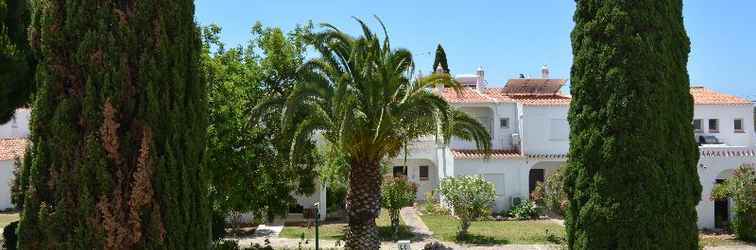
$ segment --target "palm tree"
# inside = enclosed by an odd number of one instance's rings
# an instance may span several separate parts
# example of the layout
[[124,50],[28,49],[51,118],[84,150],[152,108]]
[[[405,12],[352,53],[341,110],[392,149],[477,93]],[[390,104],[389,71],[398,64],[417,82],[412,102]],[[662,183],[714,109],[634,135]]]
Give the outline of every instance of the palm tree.
[[346,233],[346,249],[378,249],[379,241],[375,220],[380,211],[381,161],[396,157],[408,143],[422,136],[435,135],[443,142],[448,142],[451,136],[475,141],[480,149],[490,152],[491,145],[490,136],[486,129],[474,119],[454,109],[441,97],[429,90],[440,83],[459,91],[462,86],[445,73],[437,73],[424,77],[414,77],[414,64],[411,53],[404,49],[391,49],[384,24],[377,18],[383,29],[385,38],[381,40],[362,20],[355,18],[361,26],[363,33],[361,37],[352,37],[330,24],[323,24],[325,31],[308,35],[307,39],[319,53],[320,57],[307,61],[299,71],[300,80],[287,98],[271,99],[257,106],[253,112],[256,116],[265,111],[284,110],[282,124],[294,132],[286,137],[291,139],[291,156],[296,155],[299,142],[307,140],[314,135],[320,135],[345,155],[349,164],[349,186],[346,203],[348,226]]

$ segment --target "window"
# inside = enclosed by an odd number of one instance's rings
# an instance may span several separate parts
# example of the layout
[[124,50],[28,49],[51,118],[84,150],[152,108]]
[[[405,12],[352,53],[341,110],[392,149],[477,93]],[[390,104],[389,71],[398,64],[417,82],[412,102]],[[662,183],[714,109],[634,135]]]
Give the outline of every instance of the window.
[[419,166],[419,179],[422,181],[429,180],[429,166]]
[[407,170],[406,166],[394,166],[393,169],[393,175],[394,177],[405,176],[406,178],[407,174]]
[[719,124],[718,119],[709,119],[708,122],[708,128],[710,133],[718,133],[719,131]]
[[12,118],[12,122],[11,127],[14,128],[18,128],[18,125],[15,115]]
[[734,122],[734,129],[736,133],[744,133],[743,124],[743,119],[735,119]]
[[500,118],[500,128],[505,128],[503,129],[509,128],[509,118]]
[[702,132],[703,130],[702,124],[702,120],[700,119],[694,119],[693,122],[693,127],[695,132]]

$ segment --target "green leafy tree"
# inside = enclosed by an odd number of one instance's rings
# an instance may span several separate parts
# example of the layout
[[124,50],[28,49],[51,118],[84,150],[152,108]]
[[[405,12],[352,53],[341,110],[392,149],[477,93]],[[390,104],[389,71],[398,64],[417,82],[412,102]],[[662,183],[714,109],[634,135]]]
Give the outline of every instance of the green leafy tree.
[[415,184],[407,180],[406,177],[401,176],[399,177],[388,177],[384,179],[381,191],[381,206],[389,211],[389,216],[391,221],[391,225],[393,229],[393,238],[397,240],[400,227],[400,210],[405,207],[412,206],[416,197],[417,188]]
[[756,242],[756,171],[753,167],[741,166],[733,172],[733,176],[723,183],[715,185],[712,195],[712,199],[727,199],[731,198],[735,203],[735,217],[732,224],[732,228],[738,238],[745,241]]
[[445,73],[450,74],[450,72],[445,52],[441,44],[438,44],[437,49],[436,47],[435,57],[432,70],[431,72],[435,72],[439,65],[441,66]]
[[571,129],[568,169],[565,182],[569,203],[566,222],[570,249],[698,249],[697,213],[695,208],[701,197],[701,189],[696,167],[699,154],[692,129],[693,101],[689,93],[689,80],[686,68],[690,46],[683,22],[681,0],[648,0],[632,1],[610,0],[578,0],[574,20],[576,25],[572,32],[573,62],[571,74],[571,88],[572,100],[568,117]]
[[295,157],[296,164],[288,164],[290,145],[278,137],[280,133],[280,114],[272,113],[264,120],[253,124],[249,122],[249,111],[269,95],[278,96],[287,95],[296,79],[296,70],[303,63],[305,47],[301,37],[309,32],[311,25],[300,26],[286,35],[280,28],[265,28],[258,22],[252,29],[252,38],[246,46],[227,49],[219,40],[220,27],[213,25],[202,27],[205,53],[204,63],[208,80],[209,104],[209,119],[207,153],[211,182],[210,197],[214,212],[222,214],[233,212],[251,212],[258,218],[282,216],[287,213],[289,205],[294,202],[293,193],[312,193],[314,189],[315,166],[318,158],[312,142],[307,142],[306,149]]
[[440,191],[444,200],[451,208],[453,213],[459,220],[458,239],[463,240],[467,233],[472,221],[482,217],[490,213],[490,208],[495,198],[495,188],[494,184],[487,181],[479,176],[461,176],[459,177],[448,177],[443,179],[440,186]]
[[94,1],[67,0],[63,1],[35,1],[30,35],[32,47],[40,60],[36,74],[38,88],[34,98],[31,127],[32,159],[18,233],[20,249],[207,249],[210,245],[209,210],[204,168],[207,125],[207,100],[206,87],[201,70],[201,41],[194,20],[194,3],[188,0],[150,1]]
[[0,0],[0,124],[4,123],[11,119],[16,108],[29,104],[29,99],[34,87],[33,81],[34,69],[36,63],[27,36],[27,30],[30,21],[29,0]]
[[[294,85],[294,90],[285,98],[273,98],[255,108],[255,118],[284,110],[283,119],[279,121],[284,127],[293,152],[299,151],[303,141],[308,141],[314,133],[332,144],[343,154],[349,164],[348,191],[346,205],[349,224],[345,240],[347,249],[376,249],[380,246],[375,220],[380,213],[381,161],[389,157],[396,157],[407,140],[422,135],[438,134],[447,141],[453,133],[459,133],[462,138],[475,140],[481,148],[490,151],[490,137],[486,129],[472,118],[455,112],[445,100],[430,92],[428,88],[445,83],[457,90],[462,87],[447,74],[440,73],[421,78],[414,77],[414,65],[411,53],[404,49],[392,49],[387,35],[382,40],[360,19],[363,35],[355,38],[331,25],[325,24],[326,30],[308,36],[308,41],[320,55],[304,63],[299,72],[301,81]],[[298,114],[305,114],[302,120],[294,119]]]
[[562,167],[555,173],[546,178],[545,182],[538,182],[535,189],[531,195],[531,199],[540,204],[544,205],[546,209],[561,216],[564,216],[568,203],[567,195],[564,188],[564,181],[565,171],[567,168]]

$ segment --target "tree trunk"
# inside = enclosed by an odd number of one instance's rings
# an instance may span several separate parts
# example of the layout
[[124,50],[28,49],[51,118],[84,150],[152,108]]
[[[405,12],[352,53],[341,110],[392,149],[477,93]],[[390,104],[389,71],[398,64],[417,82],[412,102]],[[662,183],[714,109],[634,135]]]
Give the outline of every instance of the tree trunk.
[[392,209],[390,212],[391,225],[393,230],[393,238],[394,240],[398,240],[398,235],[400,227],[400,210],[398,209]]
[[374,160],[350,159],[351,169],[349,179],[349,187],[346,199],[346,209],[349,222],[346,234],[346,241],[345,248],[357,250],[374,249],[379,249],[380,243],[376,226],[375,221],[380,212],[380,187],[382,179],[380,173],[380,166],[379,161]]
[[467,219],[462,219],[460,223],[460,229],[457,237],[458,237],[459,240],[464,240],[464,239],[467,234],[469,228],[471,224],[469,220]]

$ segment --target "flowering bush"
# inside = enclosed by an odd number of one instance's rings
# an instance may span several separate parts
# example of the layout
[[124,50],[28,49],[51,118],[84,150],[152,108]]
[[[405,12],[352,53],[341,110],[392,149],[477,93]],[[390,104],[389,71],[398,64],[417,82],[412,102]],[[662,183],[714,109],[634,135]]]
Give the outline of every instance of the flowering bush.
[[458,233],[458,238],[463,239],[469,228],[470,222],[488,214],[495,197],[495,188],[493,184],[485,180],[479,176],[463,176],[461,177],[448,177],[442,180],[440,190],[446,202],[451,206],[453,214],[458,217],[460,221],[460,225]]
[[415,200],[417,188],[415,184],[409,181],[405,177],[399,176],[401,177],[387,177],[384,181],[382,186],[381,201],[381,206],[389,210],[389,216],[391,220],[391,224],[393,229],[393,235],[395,239],[398,237],[399,228],[400,224],[399,213],[401,209],[412,205]]
[[732,228],[738,238],[745,241],[756,242],[756,171],[752,168],[741,166],[734,172],[733,176],[723,183],[715,185],[712,195],[712,199],[723,199],[732,198],[735,202],[735,217],[732,224]]

